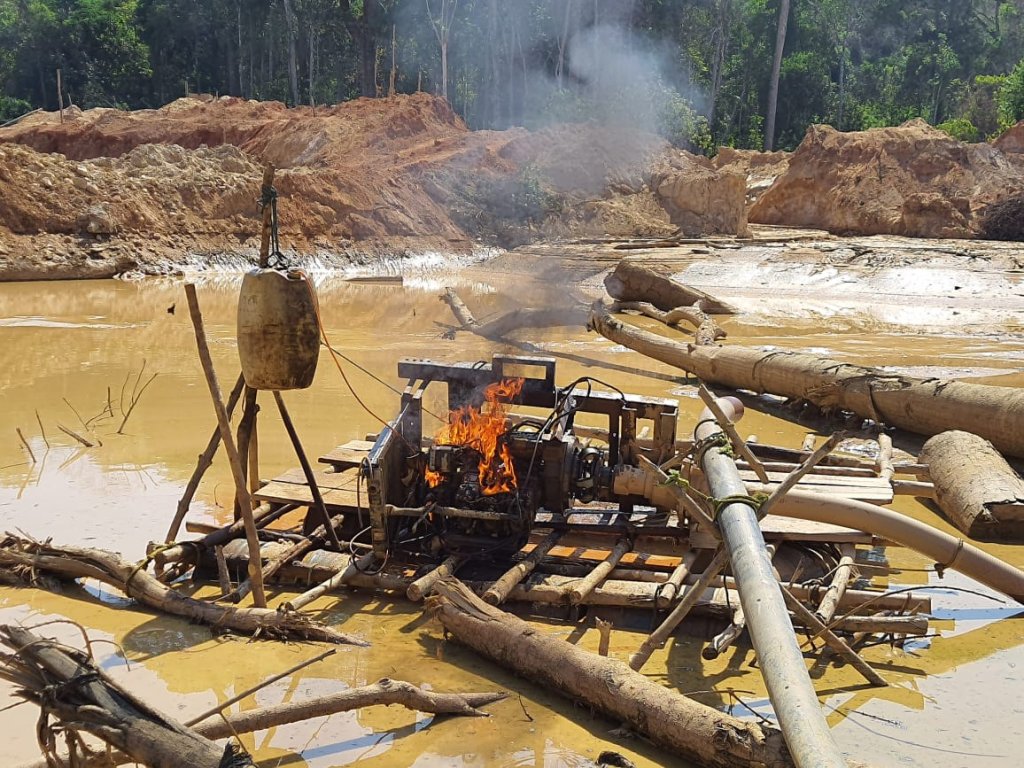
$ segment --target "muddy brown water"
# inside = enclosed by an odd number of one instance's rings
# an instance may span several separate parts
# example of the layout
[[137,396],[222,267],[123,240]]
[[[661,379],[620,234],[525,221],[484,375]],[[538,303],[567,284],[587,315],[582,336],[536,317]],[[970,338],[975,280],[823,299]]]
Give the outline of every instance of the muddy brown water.
[[[215,424],[179,280],[0,284],[0,525],[59,542],[112,548],[136,559],[149,541],[163,538],[178,497]],[[611,733],[616,726],[443,640],[441,631],[413,605],[347,592],[315,602],[324,619],[371,642],[370,648],[347,648],[235,705],[243,709],[316,695],[389,677],[441,690],[510,690],[514,696],[489,708],[487,719],[438,719],[400,709],[379,707],[260,732],[242,740],[268,766],[586,766],[605,748],[623,752],[639,766],[685,765],[640,741]],[[812,665],[816,688],[844,751],[874,765],[947,766],[1016,766],[1024,735],[1020,690],[1024,675],[1024,622],[1012,618],[1017,607],[991,599],[991,592],[953,573],[940,583],[927,562],[904,549],[889,548],[887,555],[900,569],[888,585],[931,585],[939,637],[900,649],[878,646],[865,653],[893,685],[869,690],[849,667]],[[409,268],[405,286],[345,283],[338,275],[317,277],[323,318],[332,343],[355,362],[396,387],[395,363],[406,356],[452,361],[489,359],[494,352],[556,355],[562,384],[587,374],[631,392],[680,398],[681,434],[689,430],[699,409],[692,387],[672,378],[678,373],[575,327],[519,334],[520,344],[498,345],[461,332],[453,341],[441,337],[452,318],[438,296],[441,286],[453,283],[481,319],[513,306],[524,293],[535,304],[563,303],[595,295],[600,258],[585,265],[571,260],[552,272],[547,260],[522,256],[452,269],[425,264]],[[318,651],[312,646],[215,637],[205,628],[140,611],[98,584],[64,589],[63,593],[0,587],[0,621],[34,625],[59,619],[74,620],[108,643],[95,646],[102,666],[156,706],[185,719]],[[725,322],[732,343],[818,351],[845,360],[933,375],[974,376],[1011,387],[1023,385],[1024,345],[1011,318],[990,314],[965,325],[889,323],[871,300],[818,290],[809,313],[807,301],[787,302],[779,289],[734,291],[707,269],[703,283],[747,312]],[[742,716],[772,715],[748,642],[711,663],[700,659],[703,638],[683,634],[654,656],[644,671],[665,685]],[[308,452],[318,453],[380,427],[375,418],[360,408],[325,355],[312,389],[285,395]],[[222,387],[228,390],[238,371],[233,329],[238,275],[206,275],[199,278],[199,294]],[[0,712],[0,763],[12,766],[36,757],[34,708],[24,705]],[[296,465],[275,410],[266,406],[260,416],[260,473],[266,478]],[[202,485],[189,519],[221,523],[230,516],[231,478],[221,459]],[[763,442],[799,446],[807,428],[750,410],[740,427]],[[398,395],[346,362],[348,377],[371,410],[386,419],[394,413]],[[109,398],[115,413],[130,395],[144,361],[146,375],[158,374],[119,435],[119,419],[100,416]],[[538,622],[539,629],[596,650],[596,631],[553,622]],[[949,525],[915,500],[900,499],[896,508],[948,531]],[[625,660],[643,639],[637,632],[615,631],[611,653]],[[58,430],[57,424],[85,433],[84,421],[103,444],[84,450]],[[987,550],[1024,567],[1024,547],[984,545]],[[14,432],[20,426],[39,462],[31,465]],[[77,631],[57,623],[45,629],[73,643]],[[51,446],[47,450],[34,413],[38,411]],[[945,585],[981,591],[980,595],[945,590]],[[429,409],[443,413],[441,400],[427,398]]]

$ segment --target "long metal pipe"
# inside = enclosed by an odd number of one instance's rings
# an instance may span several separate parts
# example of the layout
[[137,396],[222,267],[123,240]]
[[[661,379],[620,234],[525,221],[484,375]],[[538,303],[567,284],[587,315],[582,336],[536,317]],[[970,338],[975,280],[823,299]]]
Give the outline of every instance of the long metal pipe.
[[[718,513],[717,520],[723,542],[729,553],[732,572],[736,582],[747,626],[776,716],[790,751],[798,768],[845,768],[846,762],[827,724],[810,679],[766,546],[755,510],[744,501],[725,504]],[[701,462],[712,496],[717,499],[747,496],[747,491],[733,460],[729,455],[713,448],[702,453]],[[694,437],[698,443],[721,431],[709,409],[702,412]],[[738,399],[729,397],[716,400],[725,416],[734,422],[743,415],[743,405]]]

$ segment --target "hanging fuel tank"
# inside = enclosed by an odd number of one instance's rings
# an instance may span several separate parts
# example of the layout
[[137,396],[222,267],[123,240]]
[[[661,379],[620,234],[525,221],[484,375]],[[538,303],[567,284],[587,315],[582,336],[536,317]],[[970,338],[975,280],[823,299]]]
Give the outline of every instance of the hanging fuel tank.
[[239,298],[237,322],[237,342],[242,371],[247,385],[256,390],[287,390],[308,388],[313,381],[319,356],[319,328],[315,293],[307,278],[300,272],[283,272],[273,269],[263,268],[250,271],[244,277]]

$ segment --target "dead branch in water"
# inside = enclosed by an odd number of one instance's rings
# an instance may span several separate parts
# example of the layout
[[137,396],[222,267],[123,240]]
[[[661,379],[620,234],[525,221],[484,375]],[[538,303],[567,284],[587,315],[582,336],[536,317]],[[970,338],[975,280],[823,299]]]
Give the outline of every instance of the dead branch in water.
[[34,453],[32,449],[21,430],[18,426],[16,430],[18,436],[22,444],[28,453],[31,460],[32,464],[36,464],[37,460]]
[[515,330],[530,328],[542,328],[564,326],[577,326],[586,321],[587,311],[583,305],[553,308],[537,308],[527,307],[516,309],[483,323],[479,322],[453,288],[448,287],[439,298],[448,304],[459,324],[458,330],[467,330],[487,339],[498,340]]
[[114,553],[99,549],[58,546],[9,534],[0,544],[0,574],[4,571],[25,581],[33,581],[42,573],[65,579],[93,578],[112,586],[142,604],[157,611],[184,617],[217,628],[252,636],[266,636],[366,646],[365,642],[353,636],[334,630],[297,613],[283,612],[265,608],[243,608],[213,604],[188,597],[169,588],[143,569],[143,564],[130,563]]
[[40,428],[41,435],[44,443],[48,451],[51,447],[46,435],[45,430],[37,408],[35,414],[37,422]]
[[[142,379],[146,366],[146,360],[143,359],[141,368],[132,389],[129,399],[127,410],[122,409],[123,418],[116,434],[123,434],[123,430],[127,422],[133,411],[138,404],[144,392],[158,375],[156,372],[142,384]],[[122,396],[124,390],[122,387]]]
[[[174,768],[185,765],[201,768],[219,768],[233,748],[224,748],[147,705],[106,675],[88,654],[40,637],[18,626],[0,626],[0,641],[14,652],[0,658],[0,677],[17,686],[19,696],[38,705],[42,711],[36,730],[40,746],[50,765],[61,765],[56,752],[56,733],[64,731],[71,752],[70,765],[79,765],[83,756],[78,731],[92,734],[125,754],[129,759],[156,768]],[[252,765],[251,761],[230,763],[237,766]]]
[[74,439],[85,447],[89,448],[94,446],[95,444],[75,432],[59,423],[56,426],[63,432]]

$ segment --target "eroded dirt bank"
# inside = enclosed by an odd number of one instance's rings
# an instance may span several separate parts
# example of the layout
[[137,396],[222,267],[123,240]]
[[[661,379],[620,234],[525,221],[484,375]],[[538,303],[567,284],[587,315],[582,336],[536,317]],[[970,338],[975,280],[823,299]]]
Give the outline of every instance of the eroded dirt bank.
[[0,132],[0,178],[5,188],[0,210],[0,275],[9,279],[107,276],[131,270],[154,274],[171,270],[190,254],[253,253],[257,245],[256,202],[263,163],[276,165],[284,244],[302,254],[315,253],[341,264],[353,259],[438,250],[465,254],[482,244],[512,246],[546,235],[606,234],[664,236],[677,230],[745,233],[744,178],[739,172],[716,170],[710,161],[673,149],[653,135],[591,125],[561,125],[533,133],[518,129],[499,132],[470,131],[445,101],[424,93],[387,99],[360,99],[329,108],[297,108],[225,97],[215,100],[181,99],[158,110],[132,112],[98,109],[67,114],[62,124],[56,114],[36,114]]
[[597,124],[562,124],[538,130],[470,131],[444,100],[423,93],[386,99],[361,99],[317,109],[225,97],[180,99],[158,110],[68,110],[62,123],[56,113],[36,113],[0,131],[0,280],[107,277],[128,272],[163,274],[225,254],[253,257],[258,244],[257,200],[263,163],[276,165],[284,246],[333,266],[425,252],[468,253],[486,246],[512,247],[551,238],[749,235],[748,221],[845,233],[973,238],[989,205],[1024,191],[1023,123],[993,143],[963,144],[918,120],[898,127],[848,133],[813,125],[796,153],[761,153],[723,148],[713,161],[674,148],[652,134]]

